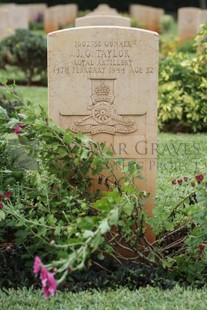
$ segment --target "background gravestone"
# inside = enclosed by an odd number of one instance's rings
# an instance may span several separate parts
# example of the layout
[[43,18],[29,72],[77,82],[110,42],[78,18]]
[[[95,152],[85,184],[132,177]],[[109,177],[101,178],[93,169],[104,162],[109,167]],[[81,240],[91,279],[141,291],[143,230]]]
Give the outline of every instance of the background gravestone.
[[0,39],[2,39],[10,34],[12,34],[13,30],[12,31],[11,26],[9,10],[0,8]]
[[58,15],[57,14],[55,7],[49,7],[51,8],[47,8],[44,13],[44,29],[45,33],[47,33],[55,31],[59,29]]
[[198,8],[190,7],[183,7],[178,10],[178,33],[179,39],[181,42],[192,39],[195,37],[198,32],[200,23],[200,15],[202,10]]
[[[69,129],[75,132],[82,132],[88,135],[97,142],[104,142],[114,153],[116,158],[136,159],[143,168],[142,172],[145,179],[137,184],[141,190],[152,193],[145,206],[146,210],[150,216],[153,208],[156,184],[156,153],[153,149],[156,142],[157,130],[157,95],[158,73],[158,37],[157,33],[139,29],[119,27],[104,27],[98,26],[68,29],[48,34],[48,68],[49,102],[49,115],[57,125],[65,129]],[[147,234],[148,241],[153,241],[154,237],[149,230]]]
[[160,22],[161,18],[164,14],[164,10],[160,8],[157,8],[149,6],[133,4],[131,5],[130,6],[130,16],[138,21],[143,28],[146,29],[159,32],[160,28]]

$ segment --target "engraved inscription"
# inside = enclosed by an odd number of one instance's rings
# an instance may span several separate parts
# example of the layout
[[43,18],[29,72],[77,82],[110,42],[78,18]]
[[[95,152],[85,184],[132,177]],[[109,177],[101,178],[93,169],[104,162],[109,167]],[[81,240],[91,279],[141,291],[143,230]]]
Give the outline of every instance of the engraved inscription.
[[93,134],[104,133],[114,134],[117,133],[131,133],[136,131],[136,127],[135,122],[127,117],[122,116],[117,113],[114,102],[115,98],[114,93],[114,83],[115,79],[91,79],[91,103],[88,107],[90,114],[83,118],[74,122],[69,128],[74,132],[78,132],[89,133]]
[[73,44],[71,53],[65,57],[64,66],[57,66],[53,68],[53,73],[66,76],[72,74],[98,74],[100,77],[105,74],[127,74],[134,75],[153,74],[156,69],[149,65],[145,67],[138,65],[133,56],[132,50],[136,47],[137,42],[134,40],[131,41],[74,41]]

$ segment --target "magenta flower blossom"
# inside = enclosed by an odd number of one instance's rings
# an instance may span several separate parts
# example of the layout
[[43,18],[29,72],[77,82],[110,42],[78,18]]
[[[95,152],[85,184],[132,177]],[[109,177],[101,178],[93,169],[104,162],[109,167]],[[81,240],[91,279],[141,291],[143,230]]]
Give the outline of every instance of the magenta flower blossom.
[[41,263],[42,263],[40,258],[37,256],[36,256],[34,261],[33,270],[34,274],[36,275],[40,272],[41,268]]
[[14,129],[14,132],[18,135],[22,134],[21,133],[21,128],[22,128],[26,125],[22,123],[18,124]]
[[180,186],[182,183],[182,179],[177,179],[177,182]]
[[203,174],[199,174],[195,176],[198,183],[199,183],[203,180],[204,176]]
[[21,131],[21,127],[18,125],[14,128],[14,132],[18,135],[19,135]]
[[9,191],[8,190],[5,194],[6,199],[7,198],[10,198],[12,195],[13,194]]
[[42,290],[46,298],[48,298],[50,296],[54,296],[56,292],[57,288],[57,285],[53,274],[47,271],[46,267],[42,267],[41,270],[41,274]]

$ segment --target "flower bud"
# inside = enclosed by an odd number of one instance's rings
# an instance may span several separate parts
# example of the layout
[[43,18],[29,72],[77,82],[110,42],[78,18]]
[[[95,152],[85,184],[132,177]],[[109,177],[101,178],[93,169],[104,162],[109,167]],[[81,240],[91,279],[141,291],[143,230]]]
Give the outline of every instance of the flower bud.
[[204,250],[205,246],[204,242],[203,244],[202,242],[199,246],[199,248],[202,252]]

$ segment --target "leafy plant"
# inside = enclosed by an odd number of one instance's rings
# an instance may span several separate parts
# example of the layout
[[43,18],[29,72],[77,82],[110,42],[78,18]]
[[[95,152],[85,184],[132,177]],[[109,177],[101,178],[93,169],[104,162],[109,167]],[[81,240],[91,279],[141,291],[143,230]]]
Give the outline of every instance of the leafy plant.
[[198,50],[196,54],[184,53],[175,52],[164,59],[160,61],[159,91],[158,110],[158,123],[161,130],[166,131],[170,130],[176,132],[180,131],[195,132],[205,132],[207,129],[207,102],[206,91],[207,85],[206,70],[207,58],[206,47],[207,25],[204,25],[201,31],[195,39],[195,46]]
[[162,16],[160,20],[160,31],[162,34],[165,33],[170,32],[170,31],[172,28],[175,22],[173,17],[170,15],[165,14],[165,15]]
[[32,81],[36,76],[40,80],[45,80],[46,76],[47,68],[47,47],[46,40],[43,36],[35,34],[28,30],[18,29],[14,34],[10,36],[3,39],[0,44],[0,67],[6,69],[6,66],[14,66],[19,68],[24,72],[29,86]]
[[[139,252],[137,245],[144,236],[144,214],[142,206],[147,197],[146,193],[139,191],[133,184],[135,178],[140,176],[140,168],[136,162],[131,162],[127,165],[121,160],[113,159],[111,154],[104,145],[98,145],[82,134],[75,135],[68,131],[64,131],[53,124],[46,115],[45,111],[40,108],[36,113],[32,104],[27,103],[16,116],[10,119],[5,109],[0,108],[0,121],[2,137],[14,130],[19,141],[37,161],[39,166],[37,170],[25,171],[22,181],[10,187],[11,197],[7,200],[2,202],[2,213],[5,213],[7,225],[15,229],[15,242],[26,247],[31,256],[39,253],[48,261],[55,259],[54,266],[61,276],[59,283],[63,280],[71,268],[73,270],[83,268],[87,259],[93,253],[98,251],[99,256],[111,255],[122,261],[122,254],[117,251],[117,246],[129,251],[135,256],[139,255],[143,259],[147,260],[149,264],[153,263]],[[92,184],[97,188],[96,192],[91,191]],[[116,177],[115,171],[120,177]]]

